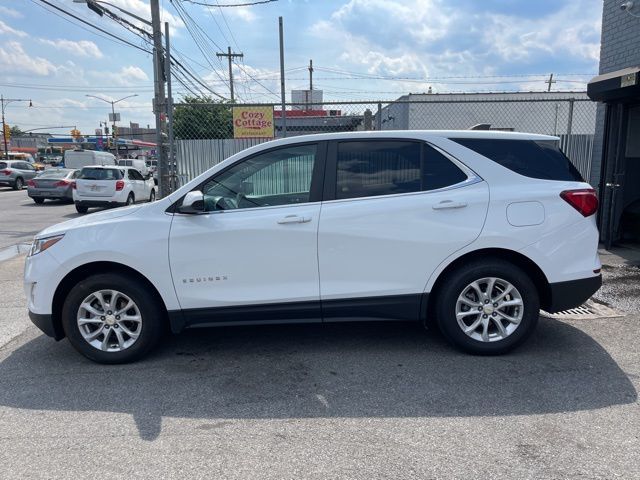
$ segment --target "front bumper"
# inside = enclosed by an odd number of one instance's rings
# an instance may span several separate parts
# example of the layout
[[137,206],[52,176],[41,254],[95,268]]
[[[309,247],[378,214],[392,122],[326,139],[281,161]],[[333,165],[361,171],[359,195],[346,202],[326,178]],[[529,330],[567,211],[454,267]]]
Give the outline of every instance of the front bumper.
[[51,314],[41,314],[35,313],[29,310],[29,317],[34,324],[44,333],[48,336],[53,338],[56,340],[60,340],[65,337],[64,332],[60,324],[54,322]]
[[593,295],[602,286],[602,275],[597,276],[549,284],[550,290],[550,302],[546,309],[549,313],[553,313],[577,307],[581,305]]

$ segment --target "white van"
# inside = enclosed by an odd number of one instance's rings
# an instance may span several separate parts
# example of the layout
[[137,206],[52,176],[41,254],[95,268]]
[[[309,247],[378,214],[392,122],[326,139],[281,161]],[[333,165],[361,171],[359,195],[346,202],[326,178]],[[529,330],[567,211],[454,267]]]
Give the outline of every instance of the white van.
[[120,166],[127,167],[131,167],[137,170],[145,177],[149,176],[150,171],[145,161],[141,159],[121,159],[116,162]]
[[116,158],[112,153],[90,150],[84,150],[80,149],[78,150],[68,150],[64,152],[64,164],[65,168],[80,169],[86,166],[97,165],[116,165]]

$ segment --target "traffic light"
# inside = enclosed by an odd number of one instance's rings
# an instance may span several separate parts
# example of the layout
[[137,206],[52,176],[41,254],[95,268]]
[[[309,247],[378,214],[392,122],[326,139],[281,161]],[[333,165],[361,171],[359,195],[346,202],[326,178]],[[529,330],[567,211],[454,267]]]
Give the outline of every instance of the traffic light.
[[74,139],[78,139],[81,137],[81,133],[77,128],[76,130],[75,128],[71,130],[71,135]]
[[117,137],[118,133],[118,128],[115,124],[112,128],[112,137],[115,138]]
[[11,136],[11,128],[9,124],[4,124],[4,135],[5,139],[9,140]]

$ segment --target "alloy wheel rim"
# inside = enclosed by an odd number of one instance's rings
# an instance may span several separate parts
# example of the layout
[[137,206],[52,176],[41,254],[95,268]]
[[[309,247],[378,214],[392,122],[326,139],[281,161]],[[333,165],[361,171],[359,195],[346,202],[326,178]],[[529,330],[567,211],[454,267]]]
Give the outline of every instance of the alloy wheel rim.
[[99,290],[88,295],[80,304],[77,314],[77,325],[84,340],[96,349],[107,352],[118,352],[130,348],[138,339],[142,330],[142,316],[136,303],[128,296],[116,290]]
[[503,340],[515,332],[523,319],[524,307],[522,296],[515,286],[506,280],[495,277],[486,277],[471,282],[464,288],[458,297],[455,309],[457,323],[464,333],[475,340],[485,343]]

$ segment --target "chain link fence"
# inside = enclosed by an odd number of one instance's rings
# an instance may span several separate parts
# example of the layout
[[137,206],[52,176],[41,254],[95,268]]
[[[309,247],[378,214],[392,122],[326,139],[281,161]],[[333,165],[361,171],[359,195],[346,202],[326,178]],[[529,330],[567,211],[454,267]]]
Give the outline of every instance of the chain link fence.
[[[492,98],[467,98],[463,95],[446,98],[442,95],[425,95],[405,97],[395,101],[347,102],[332,102],[303,104],[286,104],[286,117],[283,118],[280,104],[234,105],[242,107],[265,107],[273,111],[274,138],[320,133],[387,130],[456,130],[473,128],[524,132],[559,136],[561,148],[588,181],[590,175],[596,112],[596,104],[585,98],[573,96],[562,97],[557,95],[553,98]],[[222,103],[189,103],[174,104],[173,127],[176,177],[181,185],[228,157],[251,146],[272,138],[234,138],[233,105]]]

